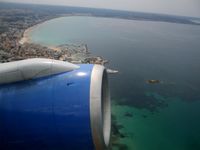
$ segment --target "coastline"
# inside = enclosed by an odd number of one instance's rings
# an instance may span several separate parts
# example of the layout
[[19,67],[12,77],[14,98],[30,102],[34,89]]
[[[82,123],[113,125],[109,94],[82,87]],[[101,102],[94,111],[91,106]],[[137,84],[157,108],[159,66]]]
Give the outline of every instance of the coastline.
[[32,29],[34,26],[31,27],[25,30],[22,37],[19,41],[19,45],[20,44],[22,45],[26,43],[30,43],[30,39],[29,34]]
[[[89,51],[87,44],[73,45],[71,45],[67,43],[60,45],[50,46],[32,42],[30,36],[30,32],[31,32],[40,25],[45,22],[50,20],[59,18],[63,17],[76,16],[81,16],[79,15],[63,15],[65,16],[60,16],[53,18],[48,19],[41,22],[30,27],[25,30],[22,37],[19,41],[19,44],[23,45],[32,44],[34,45],[35,44],[39,46],[41,46],[41,51],[42,49],[42,47],[46,47],[48,49],[53,52],[52,58],[57,59],[63,61],[67,61],[73,63],[79,64],[86,63],[103,65],[103,66],[108,63],[109,63],[109,61],[100,56],[93,56]],[[118,70],[115,70],[107,68],[107,72],[110,74],[114,74],[118,73]],[[59,54],[59,58],[55,58],[55,56],[58,56]]]
[[[22,37],[19,41],[19,44],[23,45],[26,44],[35,44],[39,45],[44,46],[44,45],[43,45],[36,43],[32,42],[30,37],[30,33],[36,28],[43,23],[50,20],[54,19],[56,18],[52,18],[48,20],[46,20],[30,27],[25,30]],[[46,47],[52,50],[57,51],[61,50],[61,48],[54,46],[47,46],[46,44],[45,47]],[[60,18],[59,16],[58,18]]]
[[[36,28],[40,25],[44,23],[53,19],[57,19],[58,18],[70,16],[71,15],[67,15],[65,16],[60,16],[53,18],[48,19],[40,22],[34,25],[29,27],[30,28],[25,29],[25,32],[24,30],[23,35],[19,41],[19,44],[23,45],[26,44],[36,44],[41,46],[44,47],[44,45],[43,45],[36,43],[32,42],[30,37],[30,33]],[[54,51],[59,51],[62,49],[59,47],[55,46],[51,46],[45,45],[45,47],[46,47]]]
[[[34,43],[32,42],[31,41],[30,36],[30,32],[31,32],[37,27],[41,24],[49,20],[45,20],[46,21],[43,21],[30,27],[26,29],[25,30],[22,37],[19,41],[19,44],[24,45],[22,44],[29,43]],[[48,19],[50,20],[52,19]]]
[[[31,26],[24,30],[23,35],[19,41],[19,44],[24,45],[22,44],[29,43],[33,44],[37,44],[39,43],[35,43],[31,41],[30,36],[30,32],[31,32],[40,25],[44,23],[53,19],[56,19],[64,17],[80,16],[87,16],[91,17],[93,15],[89,14],[65,14],[55,17],[47,19],[44,20],[38,23],[35,23],[37,24]],[[59,48],[55,46],[45,46],[47,47],[54,50],[58,50]],[[45,45],[40,45],[43,46]]]
[[46,47],[55,51],[58,51],[62,49],[58,46],[53,46],[43,45],[36,43],[32,42],[30,37],[30,33],[36,28],[40,25],[46,22],[51,20],[60,18],[64,17],[77,16],[92,16],[88,14],[89,15],[74,14],[64,14],[66,15],[62,15],[55,17],[47,19],[35,24],[36,25],[33,25],[24,30],[23,34],[22,35],[22,36],[18,42],[19,44],[23,45],[27,43],[28,44],[35,44],[39,45],[43,47]]

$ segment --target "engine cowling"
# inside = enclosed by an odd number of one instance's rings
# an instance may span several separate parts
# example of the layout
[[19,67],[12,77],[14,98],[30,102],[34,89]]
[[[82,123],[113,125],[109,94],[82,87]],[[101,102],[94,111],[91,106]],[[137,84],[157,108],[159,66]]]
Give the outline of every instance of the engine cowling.
[[27,60],[19,61],[8,63],[0,64],[0,149],[8,150],[28,150],[65,150],[91,150],[95,149],[100,150],[108,149],[110,139],[111,121],[110,99],[107,74],[106,69],[102,66],[98,65],[86,64],[76,65],[65,62],[58,61],[47,59],[29,59]]

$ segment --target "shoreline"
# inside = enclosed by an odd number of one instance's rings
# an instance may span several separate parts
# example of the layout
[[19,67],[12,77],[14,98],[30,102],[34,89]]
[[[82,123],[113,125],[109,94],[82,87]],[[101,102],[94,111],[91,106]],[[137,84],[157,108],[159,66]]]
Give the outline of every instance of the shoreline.
[[[55,46],[49,45],[43,45],[39,43],[34,43],[36,42],[31,41],[30,34],[33,30],[43,23],[51,20],[63,17],[76,16],[81,16],[79,15],[62,15],[64,16],[60,16],[53,18],[48,19],[40,22],[30,27],[25,30],[24,31],[22,38],[19,40],[19,44],[23,45],[22,46],[26,44],[34,44],[38,45],[42,47],[45,47],[53,51],[54,54],[55,52],[55,56],[58,53],[63,53],[63,56],[60,57],[59,60],[66,61],[68,61],[72,63],[82,64],[83,63],[98,64],[103,65],[103,66],[109,62],[109,61],[100,56],[94,56],[90,55],[90,53],[87,44],[82,43],[82,44],[74,46],[70,46],[72,45],[66,43],[61,45],[53,45]],[[115,70],[107,68],[107,72],[110,74],[114,74],[118,73],[118,70]]]
[[22,38],[19,40],[19,44],[24,45],[22,44],[28,43],[32,43],[29,41],[31,41],[29,36],[31,36],[29,34],[31,30],[34,30],[31,28],[35,27],[33,26],[31,27],[30,27],[24,31]]
[[36,25],[33,25],[24,30],[23,35],[19,41],[19,44],[24,45],[22,44],[28,43],[35,44],[39,44],[39,45],[47,47],[51,49],[53,49],[57,50],[58,48],[55,46],[51,46],[41,45],[41,44],[32,42],[30,38],[30,32],[32,31],[40,25],[46,22],[51,20],[60,18],[65,17],[81,16],[84,16],[93,17],[91,16],[96,17],[90,14],[64,14],[56,17],[55,17],[47,19],[35,24]]
[[[34,25],[30,27],[25,30],[22,37],[19,41],[19,44],[23,45],[26,44],[35,44],[39,45],[43,47],[46,47],[55,51],[58,51],[62,49],[56,46],[52,46],[44,45],[37,43],[33,42],[30,37],[30,33],[36,28],[43,23],[47,21],[51,20],[53,19],[48,19],[50,20],[46,20],[40,23]],[[52,18],[55,19],[57,18]]]
[[[51,20],[51,19],[47,20],[41,22],[29,27],[30,28],[28,28],[24,30],[22,38],[19,40],[19,44],[24,45],[22,44],[29,43],[36,44],[33,42],[31,42],[30,36],[30,32],[31,32],[40,25],[45,22]],[[54,19],[53,17],[52,19]]]
[[82,15],[84,14],[63,14],[65,15],[61,15],[56,17],[50,18],[46,20],[40,21],[42,22],[36,23],[37,24],[31,26],[24,30],[24,31],[22,35],[22,36],[18,42],[19,44],[24,45],[25,43],[32,44],[36,44],[41,46],[46,47],[55,51],[58,51],[62,49],[58,46],[60,45],[54,46],[56,45],[52,46],[51,44],[51,46],[39,44],[40,43],[36,43],[32,41],[31,42],[30,33],[31,32],[40,25],[46,22],[51,20],[60,18],[65,17],[81,16],[87,16],[91,17],[93,15],[89,14],[85,15],[86,14]]

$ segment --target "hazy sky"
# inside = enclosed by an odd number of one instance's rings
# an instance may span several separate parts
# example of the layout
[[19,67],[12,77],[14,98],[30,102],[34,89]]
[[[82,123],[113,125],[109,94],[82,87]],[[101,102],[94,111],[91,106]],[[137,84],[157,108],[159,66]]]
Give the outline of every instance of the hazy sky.
[[125,10],[140,11],[145,12],[149,12],[162,13],[178,15],[193,16],[200,17],[200,0],[0,0],[0,1],[11,2],[35,3],[40,4],[63,5],[74,6],[92,7],[101,8],[107,8]]

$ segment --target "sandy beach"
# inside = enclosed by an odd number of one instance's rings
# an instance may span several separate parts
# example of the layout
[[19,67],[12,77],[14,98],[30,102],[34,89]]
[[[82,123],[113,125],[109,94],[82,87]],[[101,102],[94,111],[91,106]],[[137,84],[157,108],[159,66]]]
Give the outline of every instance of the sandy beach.
[[[46,21],[41,22],[28,28],[24,31],[23,36],[19,41],[20,44],[23,45],[27,46],[27,45],[32,44],[31,47],[36,47],[36,49],[40,49],[42,53],[43,51],[44,53],[43,49],[47,49],[47,50],[52,52],[52,55],[49,56],[55,57],[60,60],[77,61],[82,63],[86,63],[99,64],[103,65],[106,63],[108,63],[109,62],[101,57],[89,55],[88,52],[87,44],[83,44],[79,45],[78,44],[72,45],[67,44],[57,45],[43,45],[39,43],[36,42],[36,43],[31,39],[31,35],[36,29],[39,26],[45,22],[50,20],[46,20]],[[108,69],[108,73],[112,73],[113,74],[118,73],[118,71],[114,70]],[[60,18],[65,17],[67,16],[63,16],[61,17],[57,17]],[[47,55],[49,54],[45,53],[46,57]],[[25,42],[26,43],[28,44],[25,45]]]
[[25,43],[31,43],[31,40],[29,34],[30,36],[30,31],[31,33],[33,29],[38,26],[38,25],[39,24],[35,25],[31,27],[30,27],[24,31],[23,36],[19,41],[19,43],[23,45]]
[[[24,31],[23,36],[19,41],[19,43],[23,45],[25,43],[32,43],[30,37],[30,33],[36,28],[43,23],[49,21],[53,19],[65,17],[76,16],[91,16],[91,14],[85,14],[87,15],[83,14],[85,15],[81,14],[64,14],[66,15],[62,15],[54,18],[51,18],[36,24],[37,25],[34,25],[28,28]],[[48,47],[55,50],[59,50],[59,48],[51,46],[52,47]]]
[[[46,21],[39,23],[28,28],[24,31],[23,36],[19,41],[20,44],[22,45],[26,43],[32,43],[30,36],[30,33],[41,24],[45,22]],[[55,51],[59,51],[61,49],[59,47],[53,46],[45,46]]]

